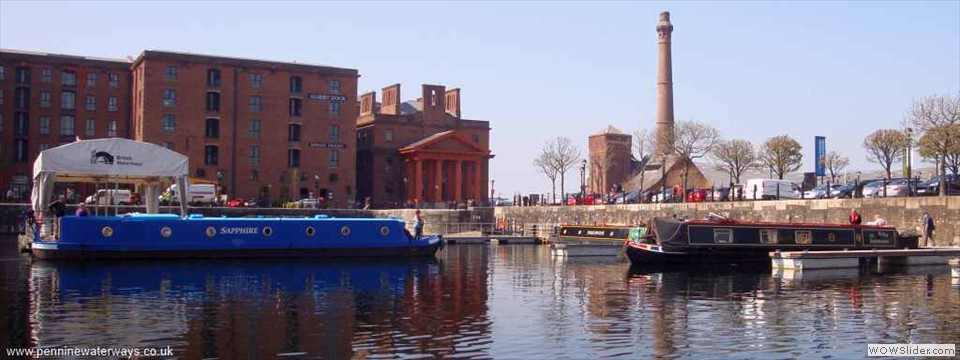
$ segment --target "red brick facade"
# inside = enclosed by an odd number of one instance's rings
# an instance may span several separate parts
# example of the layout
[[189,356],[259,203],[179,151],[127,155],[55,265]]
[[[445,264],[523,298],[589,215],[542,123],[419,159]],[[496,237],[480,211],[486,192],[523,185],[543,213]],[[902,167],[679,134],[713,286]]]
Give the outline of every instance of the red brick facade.
[[604,131],[590,136],[588,143],[589,153],[588,158],[590,178],[588,184],[588,192],[595,194],[605,194],[610,193],[612,189],[630,179],[632,172],[632,166],[631,147],[632,137],[612,127],[610,127]]
[[[75,56],[9,51],[0,51],[0,190],[4,196],[8,188],[15,187],[21,200],[28,199],[33,162],[41,149],[73,141],[78,136],[82,138],[125,137],[167,146],[189,157],[192,178],[220,184],[226,195],[243,198],[265,197],[274,200],[295,200],[312,194],[329,196],[329,206],[350,206],[356,198],[356,167],[357,71],[352,69],[145,50],[135,61],[93,59]],[[73,109],[61,103],[68,97],[73,97]],[[72,116],[73,132],[68,128]]]
[[358,145],[357,173],[360,198],[370,197],[374,207],[395,206],[413,203],[426,204],[446,204],[471,200],[484,202],[488,199],[490,149],[489,144],[489,122],[461,118],[459,89],[446,90],[444,86],[422,85],[420,98],[414,101],[401,102],[400,84],[395,84],[382,89],[382,103],[377,103],[375,91],[360,96],[360,114],[357,120]]
[[123,60],[113,60],[31,52],[4,50],[0,52],[0,187],[0,198],[12,187],[16,200],[28,200],[33,163],[41,150],[71,142],[78,138],[129,137],[130,111],[130,63]]
[[355,197],[356,126],[354,121],[357,117],[356,97],[357,71],[349,69],[153,51],[146,51],[133,63],[133,138],[164,145],[188,156],[193,177],[218,182],[231,197],[251,198],[268,196],[272,199],[301,199],[312,193],[329,196],[330,206],[351,206]]

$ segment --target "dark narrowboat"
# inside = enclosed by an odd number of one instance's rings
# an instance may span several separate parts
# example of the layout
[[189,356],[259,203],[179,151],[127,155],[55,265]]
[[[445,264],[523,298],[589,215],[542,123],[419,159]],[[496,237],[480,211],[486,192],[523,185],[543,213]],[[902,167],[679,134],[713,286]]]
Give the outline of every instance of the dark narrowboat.
[[622,254],[625,242],[631,238],[638,238],[644,235],[646,230],[644,227],[633,226],[561,225],[557,240],[552,246],[555,252],[561,252],[567,256],[617,256]]
[[917,248],[917,235],[903,236],[894,227],[882,226],[839,224],[757,222],[736,221],[725,218],[687,221],[670,218],[655,218],[650,221],[649,231],[645,236],[627,242],[626,253],[633,265],[672,262],[688,262],[707,263],[769,261],[769,253],[776,251],[856,250]]

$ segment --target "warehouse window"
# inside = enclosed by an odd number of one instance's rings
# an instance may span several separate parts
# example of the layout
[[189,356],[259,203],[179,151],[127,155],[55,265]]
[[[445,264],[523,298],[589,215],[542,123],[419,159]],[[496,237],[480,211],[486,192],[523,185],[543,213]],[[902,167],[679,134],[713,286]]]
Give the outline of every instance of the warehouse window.
[[299,167],[300,165],[300,150],[298,149],[288,149],[288,167],[295,168]]
[[302,92],[302,78],[298,76],[294,76],[290,77],[290,92],[296,94],[298,94]]
[[210,138],[219,138],[219,119],[213,118],[207,118],[205,124],[205,137]]
[[172,114],[165,114],[162,118],[161,125],[161,129],[166,132],[174,132],[176,128],[176,117]]
[[61,82],[63,86],[76,86],[77,80],[76,73],[72,71],[66,71],[66,70],[62,72]]
[[301,116],[302,110],[302,100],[300,99],[290,99],[289,104],[289,115],[292,116]]
[[292,142],[296,142],[300,141],[301,126],[298,124],[289,124],[288,127],[288,141]]
[[60,130],[60,136],[75,136],[75,119],[73,116],[65,115],[61,117]]
[[212,87],[216,87],[220,86],[221,80],[221,76],[220,70],[216,69],[208,69],[207,74],[207,85]]
[[207,92],[206,97],[206,110],[212,112],[218,112],[220,109],[220,93],[216,92]]
[[218,146],[214,145],[206,145],[205,148],[205,160],[204,158],[205,165],[218,165]]

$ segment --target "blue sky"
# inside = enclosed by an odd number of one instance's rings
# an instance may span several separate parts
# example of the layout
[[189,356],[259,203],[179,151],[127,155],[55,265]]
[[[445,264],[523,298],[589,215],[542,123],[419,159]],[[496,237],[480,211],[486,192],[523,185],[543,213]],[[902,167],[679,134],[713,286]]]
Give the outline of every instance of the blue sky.
[[[466,118],[492,121],[492,174],[498,193],[549,191],[549,185],[530,165],[542,142],[558,135],[572,138],[586,151],[586,136],[611,124],[625,131],[653,126],[656,48],[654,28],[659,11],[669,10],[675,27],[673,49],[676,116],[682,120],[697,120],[716,126],[725,138],[743,138],[758,144],[769,137],[787,133],[804,144],[806,171],[812,171],[813,136],[826,135],[828,148],[849,155],[855,169],[877,168],[865,160],[861,139],[873,129],[899,127],[912,99],[930,94],[960,94],[960,1],[919,2],[647,2],[482,2],[460,3],[424,2],[295,2],[291,3],[223,2],[114,2],[92,3],[0,1],[0,47],[94,56],[117,57],[135,56],[144,49],[160,49],[342,66],[359,69],[361,93],[398,82],[404,86],[404,99],[417,98],[421,82],[462,88],[462,108]],[[566,190],[577,189],[578,180],[570,180]]]

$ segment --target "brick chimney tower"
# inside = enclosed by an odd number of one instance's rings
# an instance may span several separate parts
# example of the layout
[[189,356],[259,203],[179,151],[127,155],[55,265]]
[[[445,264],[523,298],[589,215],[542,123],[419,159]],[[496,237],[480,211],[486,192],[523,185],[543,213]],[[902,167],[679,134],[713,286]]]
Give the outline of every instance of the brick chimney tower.
[[660,13],[656,29],[658,36],[658,57],[657,78],[656,111],[656,155],[667,155],[672,153],[674,138],[674,111],[672,81],[671,36],[674,27],[670,22],[670,13],[665,11]]

